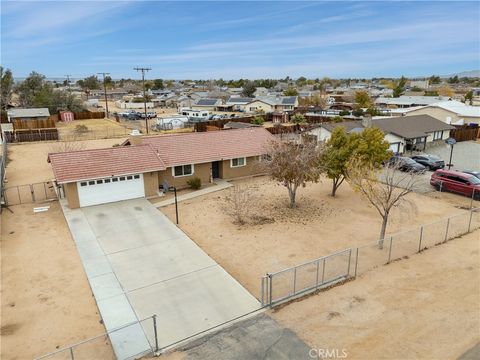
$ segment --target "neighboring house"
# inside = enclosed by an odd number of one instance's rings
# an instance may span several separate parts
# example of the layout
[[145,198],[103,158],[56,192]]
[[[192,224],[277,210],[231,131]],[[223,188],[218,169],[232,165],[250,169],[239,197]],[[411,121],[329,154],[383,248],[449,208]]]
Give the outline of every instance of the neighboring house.
[[458,101],[453,100],[451,101],[445,101],[422,107],[418,107],[405,113],[406,116],[423,115],[421,114],[429,115],[437,119],[446,123],[462,125],[463,124],[475,123],[480,125],[480,107],[467,105]]
[[222,105],[223,101],[220,99],[212,99],[208,98],[206,99],[199,99],[192,105],[192,109],[195,110],[199,110],[216,111],[218,107],[218,106]]
[[275,107],[275,103],[271,102],[272,101],[266,100],[254,99],[254,100],[245,105],[245,111],[248,112],[255,113],[253,112],[258,112],[269,113],[274,111]]
[[268,95],[269,91],[267,88],[263,87],[257,87],[255,93],[254,91],[254,95],[255,97],[264,96]]
[[273,111],[281,112],[285,112],[292,111],[299,105],[297,96],[266,96],[262,97],[259,97],[254,100],[259,100],[271,105],[273,107]]
[[234,111],[238,111],[245,112],[247,104],[248,104],[254,99],[247,97],[243,97],[233,96],[229,98],[228,98],[225,105],[230,108]]
[[323,142],[329,139],[334,128],[340,126],[344,127],[347,133],[356,132],[360,132],[367,127],[377,127],[383,131],[385,135],[385,139],[390,143],[390,149],[395,153],[403,153],[409,150],[418,149],[423,150],[430,144],[442,142],[449,137],[451,131],[454,127],[427,115],[417,115],[419,116],[391,117],[371,120],[367,119],[360,121],[350,121],[338,123],[328,123],[322,124],[318,127],[307,132],[308,134],[316,136],[318,142]]
[[451,100],[449,97],[437,96],[401,96],[397,98],[384,97],[380,97],[375,100],[375,103],[377,106],[391,108],[407,108],[417,106],[424,106],[429,105],[443,101]]
[[142,197],[156,196],[160,186],[175,186],[179,188],[186,187],[188,180],[198,176],[203,184],[209,183],[215,178],[231,179],[259,174],[263,171],[257,165],[258,161],[267,151],[268,143],[275,138],[261,126],[243,129],[150,136],[133,135],[119,147],[48,154],[48,160],[52,166],[56,182],[62,188],[70,208],[74,208]]
[[[126,102],[122,100],[117,100],[119,101],[115,101],[115,105],[117,108],[124,109],[135,109],[139,110],[144,109],[144,102]],[[149,110],[154,108],[154,103],[152,102],[146,102],[146,106]]]

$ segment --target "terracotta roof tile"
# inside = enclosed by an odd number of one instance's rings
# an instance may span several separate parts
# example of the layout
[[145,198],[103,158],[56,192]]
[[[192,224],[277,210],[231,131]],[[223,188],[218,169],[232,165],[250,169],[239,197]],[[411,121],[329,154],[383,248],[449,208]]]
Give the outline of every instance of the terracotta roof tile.
[[263,128],[248,128],[246,129],[240,129],[190,133],[162,135],[147,137],[142,138],[144,144],[149,144],[154,147],[167,167],[188,164],[193,164],[244,157],[257,156],[267,153],[268,143],[274,139],[273,135]]
[[47,160],[51,163],[55,178],[58,183],[66,183],[99,178],[148,172],[162,170],[166,169],[165,165],[161,159],[150,145],[144,145],[124,147],[124,146],[101,149],[84,150],[60,153],[50,153]]

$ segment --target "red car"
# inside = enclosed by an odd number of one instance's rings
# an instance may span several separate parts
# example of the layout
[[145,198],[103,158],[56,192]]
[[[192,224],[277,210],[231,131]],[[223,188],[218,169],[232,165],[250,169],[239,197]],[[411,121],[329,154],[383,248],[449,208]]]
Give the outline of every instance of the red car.
[[480,200],[480,179],[470,174],[465,173],[456,171],[444,170],[437,170],[431,175],[430,184],[440,191],[445,191],[457,193],[465,196],[472,197],[474,191],[474,200]]

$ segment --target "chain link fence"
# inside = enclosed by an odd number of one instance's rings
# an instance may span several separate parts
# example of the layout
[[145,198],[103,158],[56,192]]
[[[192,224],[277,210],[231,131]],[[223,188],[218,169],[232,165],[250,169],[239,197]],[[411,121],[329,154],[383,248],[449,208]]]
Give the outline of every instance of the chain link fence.
[[286,269],[273,273],[267,273],[261,280],[261,298],[262,306],[272,306],[287,300],[316,290],[356,276],[374,268],[387,264],[392,261],[406,257],[471,232],[480,228],[480,208],[475,208],[460,214],[418,227],[414,229],[398,233],[385,238],[362,246],[351,248]]
[[34,360],[83,360],[100,359],[104,360],[129,359],[137,359],[158,351],[158,340],[156,326],[156,315],[119,327],[100,335],[78,343],[69,346],[39,357]]

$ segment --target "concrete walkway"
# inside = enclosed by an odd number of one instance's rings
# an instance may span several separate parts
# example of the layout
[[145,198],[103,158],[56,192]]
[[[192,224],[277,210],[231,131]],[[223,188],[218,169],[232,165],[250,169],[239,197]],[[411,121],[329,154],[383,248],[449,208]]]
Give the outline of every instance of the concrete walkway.
[[[175,342],[259,308],[259,302],[232,277],[148,201],[143,198],[71,210],[62,199],[61,203],[66,219],[74,239],[107,331],[141,320],[156,314],[159,346],[163,347]],[[112,345],[118,359],[127,359],[153,348],[155,343],[152,320],[124,328],[110,335]]]
[[[232,184],[224,180],[220,179],[215,179],[214,182],[216,185],[188,193],[183,195],[177,196],[177,201],[179,202],[187,200],[194,198],[214,192],[226,189],[233,186]],[[158,202],[153,205],[158,208],[174,204],[175,200],[174,198],[170,198],[170,199]]]

